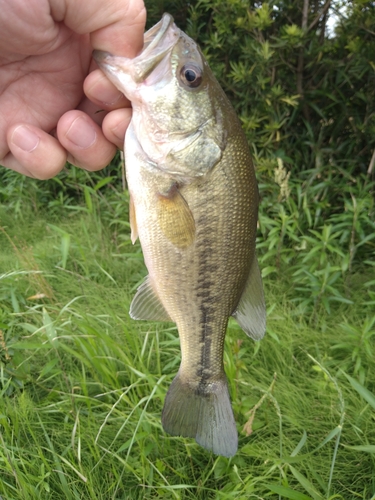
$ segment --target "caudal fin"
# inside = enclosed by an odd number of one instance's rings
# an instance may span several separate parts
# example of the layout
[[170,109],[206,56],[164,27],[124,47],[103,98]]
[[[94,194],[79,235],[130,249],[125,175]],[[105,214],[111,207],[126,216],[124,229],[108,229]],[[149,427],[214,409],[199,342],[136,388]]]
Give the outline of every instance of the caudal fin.
[[225,376],[218,381],[212,382],[196,387],[184,381],[180,374],[177,374],[170,387],[166,397],[162,414],[163,429],[171,435],[195,438],[198,444],[218,455],[230,457],[236,453],[238,444],[238,437]]

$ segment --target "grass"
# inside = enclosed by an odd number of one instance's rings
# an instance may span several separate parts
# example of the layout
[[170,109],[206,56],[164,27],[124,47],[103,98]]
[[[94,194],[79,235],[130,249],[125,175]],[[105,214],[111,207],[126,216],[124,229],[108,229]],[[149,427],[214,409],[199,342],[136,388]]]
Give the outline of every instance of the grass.
[[[131,246],[124,199],[104,199],[87,187],[81,206],[63,206],[51,211],[26,209],[14,220],[14,206],[9,202],[0,209],[0,497],[8,500],[51,499],[244,499],[375,499],[375,369],[374,348],[375,330],[373,290],[375,274],[372,264],[358,266],[344,282],[351,300],[340,300],[327,308],[322,300],[302,309],[299,300],[297,265],[283,265],[284,252],[280,249],[281,263],[264,278],[269,311],[266,339],[255,344],[231,320],[226,339],[225,362],[240,436],[238,453],[231,459],[214,456],[189,439],[171,437],[163,432],[160,421],[163,399],[179,365],[178,333],[173,325],[132,321],[127,314],[131,298],[146,272],[139,246]],[[272,260],[261,246],[264,268]]]

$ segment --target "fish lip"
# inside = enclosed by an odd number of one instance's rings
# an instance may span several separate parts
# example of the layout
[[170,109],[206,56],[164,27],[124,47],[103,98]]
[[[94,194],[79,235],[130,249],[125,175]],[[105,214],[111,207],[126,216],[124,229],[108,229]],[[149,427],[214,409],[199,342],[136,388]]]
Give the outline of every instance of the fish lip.
[[171,50],[176,44],[180,36],[180,31],[174,23],[173,17],[169,14],[165,13],[160,21],[156,25],[146,32],[144,39],[144,47],[140,55],[133,60],[133,79],[138,83],[143,82],[159,63]]
[[95,49],[92,54],[93,58],[95,61],[99,66],[99,67],[106,63],[108,59],[109,59],[114,56],[112,54],[108,52]]
[[173,17],[169,14],[165,13],[160,21],[146,32],[144,36],[144,45],[140,54],[133,59],[116,56],[108,52],[97,50],[93,50],[93,57],[97,64],[104,69],[110,67],[114,70],[119,69],[126,73],[130,74],[135,83],[139,83],[143,82],[165,56],[169,53],[179,40],[180,35],[180,31],[174,23]]
[[170,27],[172,27],[174,23],[173,17],[169,13],[164,13],[161,20],[144,34],[144,45],[142,51],[140,55],[144,56],[153,51],[155,48],[165,37]]

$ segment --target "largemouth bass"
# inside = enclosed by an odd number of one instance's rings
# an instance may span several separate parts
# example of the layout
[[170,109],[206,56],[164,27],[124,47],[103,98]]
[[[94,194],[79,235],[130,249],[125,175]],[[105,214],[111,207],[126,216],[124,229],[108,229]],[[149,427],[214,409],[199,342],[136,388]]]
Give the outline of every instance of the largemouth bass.
[[265,331],[265,308],[261,276],[255,253],[255,244],[258,206],[258,192],[253,165],[244,133],[232,107],[206,62],[197,44],[175,25],[171,16],[167,14],[145,34],[143,50],[135,59],[128,59],[95,50],[94,58],[105,74],[132,103],[133,111],[132,120],[126,134],[124,150],[130,201],[131,234],[133,242],[139,237],[149,275],[137,291],[130,308],[131,318],[145,320],[172,321],[177,324],[181,347],[181,366],[167,393],[162,414],[162,425],[169,434],[195,438],[199,444],[218,455],[232,456],[237,452],[238,439],[223,362],[224,340],[229,316],[233,316],[245,332],[254,339],[262,338]]

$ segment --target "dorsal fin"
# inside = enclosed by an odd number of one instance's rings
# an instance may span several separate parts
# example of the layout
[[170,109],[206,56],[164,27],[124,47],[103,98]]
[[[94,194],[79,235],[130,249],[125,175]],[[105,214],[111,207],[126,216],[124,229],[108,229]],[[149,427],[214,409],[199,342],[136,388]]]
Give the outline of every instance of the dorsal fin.
[[259,340],[264,336],[266,327],[266,309],[261,274],[256,256],[254,256],[253,262],[249,274],[242,296],[236,309],[232,315],[246,334],[255,340]]

